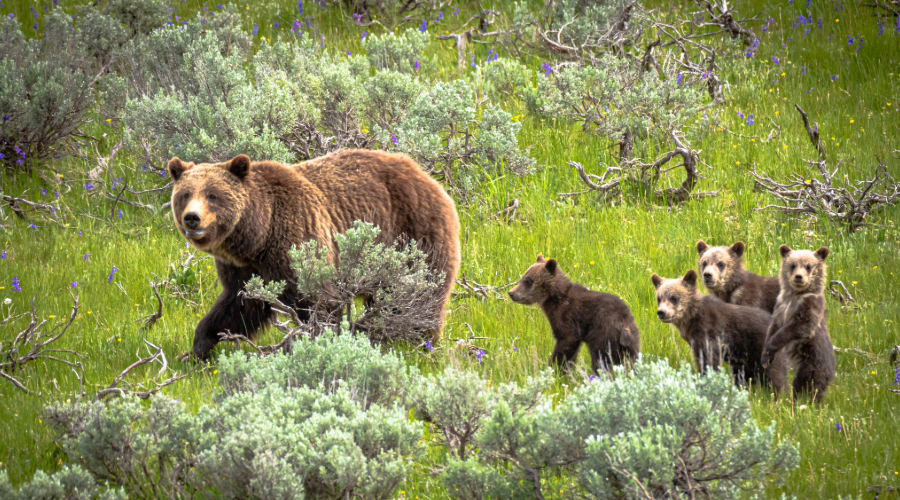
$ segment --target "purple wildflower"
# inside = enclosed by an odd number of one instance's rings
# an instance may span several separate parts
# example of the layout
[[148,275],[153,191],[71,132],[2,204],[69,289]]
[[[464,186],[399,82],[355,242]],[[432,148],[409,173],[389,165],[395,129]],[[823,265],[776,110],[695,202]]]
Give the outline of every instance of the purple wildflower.
[[217,4],[217,8],[218,10],[222,10],[223,7],[222,4]]
[[439,13],[436,19],[435,20],[436,23],[440,23],[443,19],[443,11],[439,11]]
[[753,125],[754,121],[754,116],[755,115],[751,114],[747,117],[746,124],[747,126]]
[[424,32],[426,31],[428,27],[427,20],[424,20],[423,18],[422,23],[419,29],[420,32]]
[[35,19],[39,17],[39,15],[35,10],[33,6],[29,6],[29,8]]
[[77,281],[72,281],[74,282],[70,282],[70,285],[72,289],[78,288],[77,287]]
[[90,257],[91,254],[88,252],[82,257],[84,261],[89,261]]
[[275,29],[277,30],[279,26],[279,24],[276,20],[273,24],[274,28]]
[[112,283],[115,278],[116,274],[119,269],[118,267],[114,266],[113,266],[110,274],[108,278],[108,283]]
[[429,352],[433,352],[434,350],[434,348],[431,341],[430,340],[425,342],[424,346]]
[[346,53],[346,55],[349,56],[347,57],[352,56],[352,52],[348,50]]
[[836,75],[831,75],[832,80],[835,81],[837,80],[838,76]]
[[476,357],[479,363],[483,363],[483,358],[484,354],[485,354],[483,350],[479,349],[476,352]]
[[470,66],[473,68],[474,68],[477,66],[475,62],[475,54],[472,54],[472,57]]
[[367,35],[367,31],[364,31],[361,36],[361,41],[364,41]]
[[807,95],[810,95],[811,91],[814,90],[814,87],[812,87],[806,91]]
[[5,260],[7,256],[7,254],[6,250],[2,250],[2,252],[0,252],[0,259]]
[[551,65],[547,63],[543,63],[542,66],[546,76],[550,76],[553,72],[553,69]]
[[417,59],[414,64],[414,69],[418,70],[420,67],[420,63],[418,59]]
[[22,292],[18,278],[14,276],[12,279],[12,286],[13,290],[19,293],[21,293]]
[[121,209],[118,209],[118,211],[117,218],[121,218],[123,217],[123,213]]
[[682,84],[683,80],[683,74],[679,73],[676,78],[676,80],[677,84]]
[[45,195],[46,197],[47,191],[46,189],[42,189],[41,192],[41,193],[44,197]]
[[877,23],[878,27],[878,37],[881,37],[884,32],[885,22],[885,17],[884,19],[883,17],[879,19]]
[[396,145],[398,144],[398,140],[396,136],[395,135],[391,135],[391,140],[394,145]]
[[855,45],[854,44],[854,39],[853,37],[848,35],[847,37],[848,45],[849,46]]
[[302,16],[303,12],[303,4],[302,0],[298,0],[297,4],[298,10],[298,16]]
[[91,191],[94,187],[94,185],[90,183],[88,183],[84,185],[85,190]]
[[14,13],[10,13],[8,16],[9,19],[14,19],[15,15]]
[[458,16],[459,14],[459,12],[460,8],[458,6],[453,13],[454,16]]
[[254,24],[253,27],[253,34],[254,36],[258,34],[258,24]]
[[893,384],[895,386],[897,386],[899,383],[900,385],[900,368],[895,368],[895,378]]
[[776,66],[780,65],[780,63],[778,57],[774,56],[772,56],[771,60],[773,61]]
[[836,430],[840,432],[841,430],[842,432],[842,427],[840,423],[837,423],[836,426]]
[[516,352],[518,351],[517,347],[513,346],[512,349],[515,353]]
[[31,224],[28,226],[30,229],[37,230],[37,226],[34,224]]
[[10,117],[11,116],[5,115],[4,114],[3,119],[4,124],[5,122],[9,121]]

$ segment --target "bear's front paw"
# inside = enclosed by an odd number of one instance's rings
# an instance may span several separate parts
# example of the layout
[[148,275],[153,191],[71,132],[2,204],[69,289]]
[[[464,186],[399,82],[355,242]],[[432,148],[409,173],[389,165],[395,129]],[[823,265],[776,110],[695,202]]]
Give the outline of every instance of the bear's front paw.
[[184,361],[195,360],[197,359],[194,355],[193,351],[188,351],[181,354],[176,357],[179,361]]
[[767,368],[775,354],[769,351],[765,351],[763,355],[761,360],[763,368]]

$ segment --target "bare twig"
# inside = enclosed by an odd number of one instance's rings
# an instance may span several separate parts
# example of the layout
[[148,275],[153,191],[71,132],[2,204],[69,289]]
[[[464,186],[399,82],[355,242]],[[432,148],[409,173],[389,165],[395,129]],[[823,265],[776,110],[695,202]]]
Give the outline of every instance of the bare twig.
[[[156,312],[143,317],[135,322],[142,322],[141,328],[145,330],[151,329],[162,316],[163,303],[160,295],[157,289],[158,284],[151,281],[150,285],[158,302],[158,307]],[[165,284],[166,282],[161,283]]]
[[824,143],[820,140],[820,136],[817,125],[815,128],[811,127],[806,112],[796,103],[795,107],[800,114],[809,138],[814,147],[819,153],[819,160],[822,161],[826,159],[826,149]]
[[465,290],[464,292],[454,292],[453,296],[471,296],[478,297],[483,301],[488,298],[492,298],[500,300],[507,300],[506,294],[502,292],[518,283],[518,279],[503,285],[497,286],[484,285],[468,279],[464,275],[456,279],[456,284]]
[[642,177],[648,173],[650,174],[651,182],[655,184],[661,175],[661,167],[677,156],[682,157],[683,163],[674,168],[685,167],[686,177],[680,188],[672,188],[656,191],[655,196],[668,202],[682,202],[688,199],[716,196],[719,192],[704,192],[696,193],[692,192],[701,177],[697,169],[697,164],[702,162],[699,156],[702,150],[693,150],[687,142],[680,136],[678,130],[671,131],[671,136],[675,143],[675,148],[664,154],[653,163],[644,163],[638,158],[627,160],[624,164],[640,171]]
[[[837,297],[842,304],[845,304],[854,300],[845,285],[839,280],[831,280],[828,287],[827,291],[833,296]],[[843,291],[839,291],[834,288],[838,285]]]
[[500,218],[504,219],[508,223],[512,223],[515,217],[518,208],[520,203],[518,199],[514,199],[508,203],[507,207],[493,215],[493,218]]
[[[621,174],[622,170],[616,167],[607,167],[602,176],[598,176],[586,173],[582,164],[574,161],[567,161],[568,165],[572,166],[579,174],[584,183],[588,186],[589,190],[597,192],[601,197],[613,196],[620,193],[620,179],[618,176],[612,180],[606,181],[610,174]],[[577,193],[559,193],[559,196],[567,197],[572,196],[576,196],[588,191]]]
[[[179,375],[177,372],[167,379],[160,381],[159,378],[162,377],[168,368],[168,363],[165,355],[161,348],[153,344],[146,340],[144,340],[150,356],[148,356],[137,360],[122,371],[113,381],[110,385],[94,394],[94,399],[99,401],[109,396],[116,396],[133,395],[142,399],[146,399],[168,386],[193,374],[195,370]],[[143,391],[137,391],[118,387],[118,384],[122,382],[132,370],[140,366],[150,364],[158,361],[161,367],[156,376],[148,381],[153,384],[153,388]]]
[[861,356],[866,358],[867,362],[872,363],[876,362],[877,358],[874,354],[855,347],[843,348],[834,346],[833,349],[835,353],[844,354],[849,354]]

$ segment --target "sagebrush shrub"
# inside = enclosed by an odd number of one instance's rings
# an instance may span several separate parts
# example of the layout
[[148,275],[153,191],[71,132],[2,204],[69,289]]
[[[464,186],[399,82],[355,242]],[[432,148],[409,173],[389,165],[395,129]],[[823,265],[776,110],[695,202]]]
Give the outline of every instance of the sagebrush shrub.
[[123,488],[101,488],[90,474],[75,464],[73,467],[65,466],[51,476],[40,470],[36,471],[32,480],[24,484],[17,490],[11,484],[6,470],[0,470],[0,499],[11,500],[124,500],[128,498]]

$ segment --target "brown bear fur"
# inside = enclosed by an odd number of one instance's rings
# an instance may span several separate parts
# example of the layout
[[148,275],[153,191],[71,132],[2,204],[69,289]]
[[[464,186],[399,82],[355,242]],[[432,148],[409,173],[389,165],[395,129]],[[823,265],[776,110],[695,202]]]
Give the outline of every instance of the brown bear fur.
[[550,361],[566,369],[576,356],[583,342],[588,345],[594,371],[601,369],[608,371],[612,366],[634,361],[640,351],[640,333],[629,308],[621,298],[612,294],[593,291],[569,280],[559,268],[556,259],[545,260],[540,254],[536,262],[524,273],[517,286],[508,293],[514,302],[527,305],[538,304],[549,321],[556,344]]
[[733,304],[761,308],[772,314],[780,289],[778,277],[765,277],[751,273],[744,268],[742,258],[745,248],[744,243],[739,241],[730,247],[721,246],[713,247],[709,246],[701,239],[697,244],[699,272],[703,282],[710,294],[725,302]]
[[414,239],[427,255],[429,266],[444,276],[441,305],[446,306],[460,263],[459,224],[453,201],[439,184],[423,171],[408,156],[368,150],[345,150],[292,166],[269,161],[252,162],[245,154],[218,165],[186,163],[174,157],[167,168],[174,179],[172,209],[177,228],[195,247],[214,256],[219,280],[223,290],[210,311],[199,323],[195,332],[193,354],[202,359],[208,357],[221,332],[251,335],[274,317],[271,308],[262,302],[237,296],[253,274],[266,281],[287,279],[288,285],[279,300],[303,308],[302,298],[297,296],[289,255],[290,247],[312,239],[330,248],[329,258],[339,259],[332,236],[350,229],[355,220],[362,220],[380,227],[379,241],[389,243],[405,238]]
[[815,252],[807,250],[792,250],[786,245],[781,245],[782,265],[780,276],[781,291],[770,328],[762,362],[767,365],[777,353],[785,352],[795,372],[793,386],[795,398],[802,394],[810,394],[817,403],[825,396],[829,384],[835,375],[836,361],[827,326],[827,314],[824,295],[826,272],[825,259],[830,252],[824,246]]
[[729,304],[715,297],[702,295],[696,287],[697,274],[691,269],[681,279],[666,279],[654,274],[650,277],[657,290],[656,295],[658,304],[657,315],[662,322],[674,325],[679,331],[682,337],[690,346],[701,373],[705,373],[709,365],[717,370],[723,361],[728,361],[736,385],[744,385],[748,378],[769,386],[778,392],[785,386],[787,366],[782,358],[776,358],[767,371],[763,369],[761,360],[767,329],[771,321],[770,314],[759,308]]

